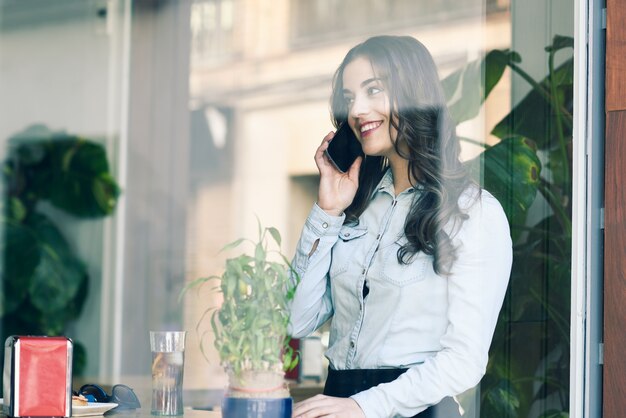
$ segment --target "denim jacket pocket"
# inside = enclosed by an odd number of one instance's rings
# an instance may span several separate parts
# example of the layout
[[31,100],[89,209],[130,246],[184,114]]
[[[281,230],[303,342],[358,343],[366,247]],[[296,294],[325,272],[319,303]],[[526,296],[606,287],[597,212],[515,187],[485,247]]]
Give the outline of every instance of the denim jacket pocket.
[[345,272],[349,267],[351,261],[354,261],[356,250],[362,243],[362,239],[367,233],[367,227],[361,223],[357,225],[345,225],[341,227],[339,234],[339,238],[333,247],[332,252],[332,257],[330,269],[331,277]]
[[399,249],[408,242],[404,237],[391,244],[384,248],[383,259],[383,264],[382,275],[385,280],[395,285],[403,286],[423,280],[426,276],[429,264],[432,262],[432,257],[428,256],[422,252],[415,254],[408,264],[399,263],[397,255]]

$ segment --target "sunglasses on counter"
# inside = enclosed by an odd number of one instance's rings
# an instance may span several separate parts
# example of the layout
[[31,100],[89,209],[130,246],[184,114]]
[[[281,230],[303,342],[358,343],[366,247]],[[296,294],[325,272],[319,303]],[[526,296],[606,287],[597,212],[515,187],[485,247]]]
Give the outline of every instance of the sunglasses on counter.
[[117,384],[112,387],[110,396],[103,388],[95,384],[85,384],[79,389],[78,394],[83,395],[89,402],[106,403],[117,403],[118,405],[114,410],[129,409],[136,409],[141,407],[139,400],[132,388],[122,384]]

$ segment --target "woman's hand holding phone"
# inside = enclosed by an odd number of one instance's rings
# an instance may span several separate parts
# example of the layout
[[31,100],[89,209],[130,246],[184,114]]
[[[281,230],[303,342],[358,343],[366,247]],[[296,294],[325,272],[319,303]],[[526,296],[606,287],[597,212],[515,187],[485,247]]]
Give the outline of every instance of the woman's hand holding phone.
[[358,187],[358,178],[360,166],[363,158],[359,156],[350,167],[348,171],[344,173],[338,170],[325,153],[335,133],[332,132],[327,134],[315,153],[315,161],[320,173],[320,184],[318,192],[318,206],[331,216],[340,216],[346,208],[352,203]]

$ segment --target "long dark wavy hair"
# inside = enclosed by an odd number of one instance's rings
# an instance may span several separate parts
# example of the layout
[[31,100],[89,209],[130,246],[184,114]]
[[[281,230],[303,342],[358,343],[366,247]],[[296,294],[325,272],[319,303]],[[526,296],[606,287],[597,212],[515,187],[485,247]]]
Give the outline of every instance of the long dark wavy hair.
[[[334,75],[331,108],[333,123],[337,127],[348,119],[348,107],[343,94],[343,73],[346,66],[355,59],[362,57],[369,60],[376,75],[382,79],[388,93],[391,116],[390,130],[395,129],[397,134],[394,146],[399,155],[408,160],[408,177],[422,193],[417,193],[406,219],[404,231],[408,242],[399,249],[397,256],[400,263],[408,264],[419,251],[433,256],[433,269],[439,274],[448,275],[456,258],[456,251],[449,233],[467,218],[459,206],[459,197],[472,184],[459,158],[460,145],[446,105],[445,98],[434,61],[425,46],[410,36],[375,36],[352,48],[348,53]],[[346,223],[357,221],[368,205],[374,191],[388,167],[388,162],[384,157],[366,156],[359,173],[359,187],[352,203],[346,210]]]

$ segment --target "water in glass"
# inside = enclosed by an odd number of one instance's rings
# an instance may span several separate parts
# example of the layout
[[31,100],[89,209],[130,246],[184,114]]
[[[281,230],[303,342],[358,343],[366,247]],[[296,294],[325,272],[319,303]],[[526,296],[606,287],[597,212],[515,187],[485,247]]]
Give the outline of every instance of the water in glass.
[[152,415],[183,415],[183,410],[182,392],[184,357],[184,352],[180,351],[172,352],[152,352]]

